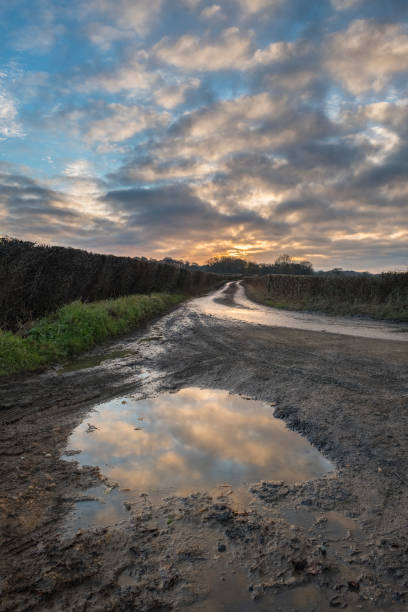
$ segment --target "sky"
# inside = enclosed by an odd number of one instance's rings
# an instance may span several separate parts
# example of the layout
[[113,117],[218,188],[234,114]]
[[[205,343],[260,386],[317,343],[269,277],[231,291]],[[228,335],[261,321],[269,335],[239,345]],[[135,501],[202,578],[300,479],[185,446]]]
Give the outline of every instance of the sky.
[[408,0],[11,0],[0,2],[0,235],[120,255],[181,258],[203,264],[211,255],[238,255],[260,262],[272,262],[282,252],[311,261],[316,269],[407,270],[408,262]]

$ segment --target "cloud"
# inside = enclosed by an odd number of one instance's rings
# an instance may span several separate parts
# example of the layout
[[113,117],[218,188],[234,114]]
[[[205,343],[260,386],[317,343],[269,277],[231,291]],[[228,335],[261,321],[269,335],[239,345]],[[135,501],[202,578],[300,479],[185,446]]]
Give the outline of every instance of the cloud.
[[406,133],[408,129],[408,99],[401,99],[395,103],[384,101],[361,105],[352,112],[346,113],[345,120],[350,122],[354,125],[358,126],[367,122],[386,125],[398,130],[399,134],[402,131]]
[[0,162],[0,201],[3,207],[2,230],[4,234],[36,241],[44,241],[61,244],[70,245],[81,244],[84,248],[84,240],[88,240],[90,249],[93,240],[99,241],[114,228],[118,233],[120,224],[111,220],[108,207],[96,199],[101,193],[94,178],[87,176],[90,167],[85,165],[81,159],[67,165],[66,177],[59,177],[60,189],[56,189],[45,183],[28,176],[21,168]]
[[331,3],[336,10],[340,11],[344,11],[356,6],[361,3],[362,0],[331,0]]
[[[182,115],[157,142],[152,142],[149,149],[153,161],[149,172],[154,172],[167,164],[174,165],[175,171],[180,167],[187,170],[190,166],[195,176],[197,167],[210,173],[214,171],[214,163],[222,171],[223,165],[228,157],[244,151],[277,151],[290,145],[297,146],[313,137],[326,136],[334,131],[331,125],[322,115],[310,112],[302,113],[292,108],[287,97],[273,97],[264,92],[253,96],[245,96],[232,100],[223,101]],[[139,160],[136,155],[135,162],[129,161],[125,166],[127,174],[133,175],[133,166],[139,166]],[[188,160],[193,161],[192,165],[185,164]],[[147,152],[144,146],[143,155]],[[145,166],[142,171],[148,172]]]
[[[371,4],[361,0],[332,0],[325,3],[284,2],[269,0],[116,0],[75,0],[69,5],[41,0],[41,11],[34,15],[28,0],[19,0],[22,28],[11,27],[5,50],[12,48],[6,76],[0,79],[0,139],[27,136],[4,145],[4,154],[24,162],[33,159],[40,170],[1,167],[0,210],[4,231],[24,237],[35,237],[100,250],[139,255],[189,257],[203,261],[214,252],[241,250],[260,260],[271,260],[281,251],[333,265],[372,268],[406,256],[408,178],[405,165],[408,154],[408,108],[405,86],[408,64],[408,35],[403,21],[408,9],[402,0]],[[17,39],[26,51],[39,38],[40,51],[50,54],[41,59],[41,74],[37,58],[24,54],[24,70],[13,61]],[[35,179],[39,170],[48,179]]]
[[[144,0],[117,0],[113,2],[110,0],[88,0],[82,4],[82,9],[85,14],[90,14],[94,17],[98,15],[104,18],[108,17],[110,22],[116,24],[117,28],[115,38],[118,37],[121,29],[124,33],[124,37],[127,37],[127,31],[132,30],[140,35],[144,35],[156,18],[163,4],[163,0],[150,0],[147,2]],[[98,37],[95,42],[100,45]]]
[[196,9],[194,8],[198,7],[201,2],[201,0],[181,0],[182,4],[183,4],[191,9]]
[[279,41],[271,43],[266,47],[257,49],[242,68],[250,74],[255,85],[267,90],[286,92],[303,89],[311,95],[313,91],[312,87],[323,83],[320,64],[318,47],[310,41],[303,39],[289,42]]
[[170,182],[178,182],[183,179],[190,181],[195,181],[212,174],[220,168],[205,160],[180,158],[167,160],[161,160],[154,157],[145,156],[130,161],[124,165],[116,177],[121,176],[123,182],[128,183],[135,182],[141,184],[145,183]]
[[198,79],[191,79],[188,81],[180,84],[165,86],[155,90],[154,95],[157,104],[167,109],[172,109],[183,103],[186,98],[186,94],[190,91],[199,87],[202,82]]
[[127,91],[132,93],[149,90],[154,85],[158,78],[158,75],[147,70],[145,65],[136,59],[125,62],[116,68],[104,71],[101,71],[89,76],[82,82],[77,85],[79,89],[84,91],[105,90],[112,94]]
[[401,24],[380,23],[372,20],[360,20],[352,21],[347,30],[331,35],[327,49],[326,66],[331,75],[338,80],[353,94],[360,94],[368,90],[381,91],[388,83],[391,77],[408,69],[408,36],[404,28]]
[[57,180],[66,197],[69,198],[70,206],[81,215],[85,214],[94,219],[101,217],[106,218],[110,217],[110,211],[99,199],[103,192],[101,181],[96,179],[93,167],[89,160],[85,159],[75,159],[67,164],[63,172],[63,177]]
[[154,46],[153,52],[161,62],[174,66],[184,71],[215,71],[231,69],[239,70],[248,56],[251,45],[251,35],[242,35],[237,27],[231,27],[223,31],[220,38],[213,42],[200,39],[196,36],[188,34],[182,36],[176,41],[172,43],[168,38],[164,38]]
[[129,106],[117,103],[108,104],[106,109],[108,113],[106,117],[90,122],[87,126],[85,137],[86,141],[91,142],[99,141],[118,142],[129,139],[135,134],[142,131],[165,125],[169,122],[169,116],[166,112],[159,113],[152,109],[146,107],[133,105]]
[[31,224],[38,226],[38,221],[43,224],[50,215],[56,220],[75,217],[76,213],[69,209],[65,196],[43,185],[38,181],[21,173],[18,173],[18,169],[0,162],[0,199],[7,212],[4,222],[6,226],[11,223],[16,225],[21,222],[22,228],[29,228]]
[[56,23],[56,12],[55,7],[43,1],[35,11],[30,10],[30,19],[28,24],[14,31],[12,35],[13,44],[16,49],[23,52],[29,51],[33,54],[44,54],[50,51],[55,43],[66,31],[65,26],[61,23]]
[[44,54],[48,52],[54,44],[59,35],[64,34],[64,27],[52,25],[48,26],[27,26],[16,33],[14,41],[14,45],[17,50],[22,52],[29,51],[36,54]]
[[300,40],[295,42],[275,42],[263,49],[257,49],[246,65],[246,68],[250,69],[255,67],[268,65],[274,63],[280,63],[295,59],[299,60],[299,58],[309,55],[313,49],[313,44]]
[[112,208],[116,208],[125,219],[128,239],[130,234],[139,243],[147,244],[159,254],[163,248],[163,253],[170,252],[177,253],[199,249],[199,243],[205,242],[219,241],[222,234],[224,241],[227,236],[237,235],[242,232],[244,225],[247,230],[261,228],[264,222],[255,212],[244,210],[238,210],[232,214],[226,214],[211,205],[199,197],[188,187],[184,185],[173,185],[149,189],[139,188],[132,188],[108,192],[102,199]]
[[65,176],[72,178],[88,177],[92,175],[92,167],[89,161],[84,159],[79,159],[69,163],[66,167],[64,171]]
[[88,37],[94,45],[96,45],[105,51],[109,50],[114,42],[131,38],[132,34],[131,30],[122,30],[107,24],[99,23],[90,23],[86,28],[86,32]]
[[24,132],[18,117],[18,113],[16,103],[13,97],[8,91],[2,81],[6,76],[0,72],[0,141],[9,138],[18,138],[24,136]]
[[267,8],[275,8],[283,3],[283,0],[235,0],[239,5],[242,10],[246,13],[251,14],[257,13]]
[[203,9],[200,16],[206,19],[212,19],[215,17],[220,17],[222,14],[222,10],[220,5],[214,4]]

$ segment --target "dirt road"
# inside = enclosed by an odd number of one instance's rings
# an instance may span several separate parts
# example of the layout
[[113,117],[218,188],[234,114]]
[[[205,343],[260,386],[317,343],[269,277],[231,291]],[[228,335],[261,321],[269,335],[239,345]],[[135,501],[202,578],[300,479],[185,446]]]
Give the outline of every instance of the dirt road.
[[[0,455],[1,465],[0,504],[1,520],[0,611],[45,610],[59,611],[198,610],[216,611],[279,610],[407,610],[408,602],[408,342],[261,325],[206,311],[193,299],[133,337],[99,349],[70,369],[55,370],[36,376],[14,378],[0,383]],[[108,497],[114,486],[99,468],[61,459],[70,434],[91,407],[115,396],[145,397],[186,387],[221,389],[274,404],[276,416],[303,435],[335,465],[336,473],[296,485],[266,481],[251,485],[247,508],[237,506],[226,491],[215,495],[202,490],[187,496],[174,495],[156,500],[144,494],[138,503],[128,504],[125,517],[115,517],[109,525],[67,530],[71,509],[92,498],[90,491],[103,487]],[[235,309],[236,285],[216,295],[217,308]]]

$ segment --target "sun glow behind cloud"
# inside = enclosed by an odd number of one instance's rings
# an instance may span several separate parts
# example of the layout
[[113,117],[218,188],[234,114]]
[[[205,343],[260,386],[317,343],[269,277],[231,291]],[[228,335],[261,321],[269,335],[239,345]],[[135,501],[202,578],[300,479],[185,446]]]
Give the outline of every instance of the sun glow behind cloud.
[[298,0],[151,0],[74,0],[68,6],[52,0],[19,0],[19,13],[5,5],[0,8],[5,64],[0,76],[0,219],[3,234],[122,254],[183,257],[201,262],[216,253],[238,254],[268,262],[285,250],[294,256],[311,258],[318,265],[372,269],[403,268],[407,265],[408,129],[406,79],[408,71],[407,5],[401,0],[373,4],[363,0],[329,0],[301,10]]

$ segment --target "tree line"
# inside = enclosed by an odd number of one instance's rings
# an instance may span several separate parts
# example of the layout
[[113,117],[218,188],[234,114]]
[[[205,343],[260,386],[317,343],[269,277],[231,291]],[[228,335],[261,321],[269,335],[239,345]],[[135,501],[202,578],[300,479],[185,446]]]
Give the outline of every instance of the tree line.
[[195,263],[190,263],[186,261],[169,258],[165,258],[162,262],[182,267],[186,267],[192,269],[199,269],[203,271],[220,274],[243,275],[247,276],[273,274],[283,274],[306,275],[313,274],[313,267],[311,262],[305,260],[299,261],[295,261],[289,254],[283,254],[278,257],[273,264],[259,263],[241,258],[229,256],[215,256],[210,258],[207,263],[201,266]]

